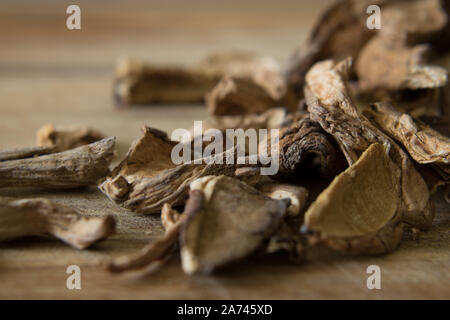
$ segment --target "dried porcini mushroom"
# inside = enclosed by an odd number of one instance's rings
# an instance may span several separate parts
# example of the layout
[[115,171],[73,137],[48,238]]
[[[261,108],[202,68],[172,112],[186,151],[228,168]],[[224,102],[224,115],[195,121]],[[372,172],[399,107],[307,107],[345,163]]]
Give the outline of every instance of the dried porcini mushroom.
[[330,186],[326,188],[309,208],[305,214],[305,222],[306,230],[312,243],[323,243],[335,249],[346,253],[357,254],[377,254],[390,252],[396,248],[400,242],[403,235],[401,193],[401,187],[398,183],[399,169],[393,164],[388,155],[388,150],[380,144],[372,144],[354,164],[334,179]]
[[272,95],[266,88],[257,83],[253,79],[247,78],[242,78],[224,77],[211,92],[207,94],[206,99],[209,114],[213,116],[235,115],[239,115],[255,113],[261,113],[279,105],[283,96],[283,94]]
[[357,59],[359,52],[375,33],[377,32],[366,27],[367,16],[366,12],[369,5],[377,5],[384,9],[383,5],[390,2],[390,0],[339,0],[330,5],[319,20],[309,37],[306,43],[293,54],[285,68],[285,73],[289,90],[293,92],[299,98],[301,98],[306,73],[316,62],[327,59],[333,59],[340,60],[350,56]]
[[2,161],[0,163],[0,188],[17,186],[18,187],[62,188],[73,188],[87,186],[96,184],[98,180],[109,174],[109,166],[114,154],[115,138],[111,137],[94,143],[66,151],[22,159]]
[[96,130],[86,127],[78,126],[54,127],[51,123],[41,128],[37,131],[36,138],[38,146],[54,146],[54,151],[59,152],[69,150],[84,145],[96,142],[105,138],[104,135]]
[[77,249],[84,249],[97,242],[107,237],[113,233],[115,228],[115,222],[113,216],[99,217],[84,217],[71,208],[58,204],[42,198],[34,199],[0,199],[0,241],[8,241],[28,236],[50,236],[58,239]]
[[[394,64],[394,60],[400,60],[405,65],[409,63],[404,59],[409,55],[414,55],[418,58],[422,56],[423,47],[419,46],[415,49],[410,49],[418,44],[428,44],[439,54],[448,50],[449,46],[443,39],[447,39],[450,34],[448,19],[450,8],[448,1],[432,0],[411,0],[407,1],[391,0],[339,0],[329,7],[317,24],[305,45],[298,49],[287,64],[285,73],[289,90],[294,92],[300,99],[306,73],[316,62],[328,59],[341,60],[349,56],[354,58],[358,65],[361,65],[358,75],[369,79],[375,84],[383,84],[380,79],[387,76],[379,71],[386,71],[390,78],[401,78],[395,71],[408,69]],[[367,26],[367,9],[374,4],[381,8],[381,22],[382,26],[380,30],[370,30]],[[404,37],[403,44],[403,54],[391,54],[390,50],[401,45],[400,43],[389,42],[390,47],[386,45],[385,39],[394,35]],[[422,78],[428,73],[426,69],[409,68],[409,70],[415,69],[416,77],[421,76],[421,86],[428,82],[428,87],[433,80]],[[410,80],[407,86],[417,86],[420,84]],[[421,61],[412,61],[411,67]],[[441,70],[434,69],[440,77]],[[394,68],[384,67],[387,65],[394,66]],[[363,66],[371,67],[365,70]],[[378,38],[371,41],[374,36]],[[376,77],[380,74],[384,77]]]
[[316,64],[308,73],[306,79],[305,96],[312,120],[317,121],[325,131],[334,136],[350,165],[352,165],[371,144],[378,143],[387,146],[391,160],[402,170],[398,182],[401,187],[401,195],[402,207],[404,211],[402,217],[403,221],[412,226],[423,229],[430,227],[434,216],[434,209],[430,200],[428,187],[409,157],[392,139],[378,129],[357,110],[348,91],[346,81],[351,60],[345,60],[337,64],[329,60]]
[[[174,206],[184,204],[186,199],[190,182],[200,177],[212,174],[222,174],[233,175],[235,169],[233,164],[226,164],[225,159],[221,165],[214,161],[203,161],[198,164],[191,162],[175,165],[171,158],[172,149],[177,143],[169,140],[166,133],[146,126],[143,130],[143,136],[133,143],[125,158],[99,186],[100,190],[106,194],[110,199],[124,207],[139,213],[148,214],[159,212],[165,202]],[[230,156],[229,151],[215,156],[224,159]]]
[[448,27],[448,17],[449,9],[448,0],[414,0],[404,1],[392,0],[381,10],[382,20],[383,22],[379,34],[385,35],[387,33],[404,33],[407,37],[407,43],[413,45],[419,43],[430,43],[431,45],[440,47],[446,44],[440,44],[443,35]]
[[201,70],[191,69],[179,66],[160,66],[148,64],[136,60],[128,59],[120,62],[117,68],[115,80],[113,89],[116,102],[121,105],[147,104],[154,103],[194,103],[202,101],[205,93],[212,89],[220,79],[221,75],[210,75]]
[[120,62],[117,69],[114,87],[114,92],[117,102],[124,105],[135,104],[164,103],[193,103],[203,101],[205,94],[213,89],[224,76],[246,77],[265,87],[269,82],[271,86],[268,90],[273,90],[281,93],[284,89],[284,80],[281,74],[279,64],[272,58],[259,56],[252,53],[242,52],[225,52],[211,55],[198,64],[188,67],[173,65],[157,66],[130,59]]
[[288,125],[283,127],[281,131],[279,144],[280,154],[280,171],[282,176],[290,176],[305,175],[317,172],[324,176],[333,176],[345,168],[342,159],[332,136],[326,133],[317,122],[311,120],[309,114],[300,114],[297,118]]
[[247,256],[259,247],[263,241],[276,231],[282,220],[285,216],[289,201],[271,199],[255,189],[236,179],[223,176],[207,176],[192,182],[189,197],[183,215],[186,215],[181,231],[180,238],[182,265],[184,272],[188,274],[201,273],[210,273],[219,267],[233,261]]
[[450,139],[440,134],[428,126],[414,119],[409,115],[396,111],[391,105],[384,103],[375,103],[368,109],[364,113],[367,117],[375,123],[387,134],[392,138],[401,143],[416,162],[423,164],[431,164],[450,165]]
[[254,187],[271,198],[279,200],[286,199],[290,199],[290,204],[287,210],[287,215],[293,217],[298,216],[305,205],[308,197],[308,190],[304,187],[291,184],[285,184],[273,182],[262,182]]
[[444,87],[447,82],[447,70],[438,66],[426,65],[424,56],[428,49],[426,45],[420,45],[413,47],[406,46],[404,36],[395,34],[390,36],[382,35],[373,38],[363,49],[356,64],[356,71],[362,86],[370,89],[383,88],[389,90],[395,90],[412,89],[412,90]]

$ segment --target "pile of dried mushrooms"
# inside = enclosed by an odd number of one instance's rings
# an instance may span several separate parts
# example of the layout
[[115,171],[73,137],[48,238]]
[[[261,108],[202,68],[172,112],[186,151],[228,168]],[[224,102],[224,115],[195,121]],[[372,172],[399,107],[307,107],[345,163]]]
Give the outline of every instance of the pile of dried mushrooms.
[[[114,92],[119,104],[129,106],[136,104],[205,102],[209,117],[204,123],[204,129],[280,129],[279,144],[268,146],[279,150],[280,170],[275,176],[261,176],[258,164],[249,161],[253,154],[247,149],[244,161],[229,164],[202,159],[180,164],[172,163],[171,153],[177,142],[170,140],[166,133],[154,128],[144,127],[142,136],[132,144],[125,158],[110,172],[109,167],[113,155],[114,139],[88,128],[60,128],[49,125],[38,131],[38,147],[0,152],[0,189],[17,185],[44,188],[73,188],[96,184],[107,197],[119,205],[139,214],[160,214],[165,233],[161,238],[150,243],[137,254],[113,259],[106,265],[110,271],[146,274],[162,266],[170,256],[180,253],[183,272],[208,274],[223,266],[257,252],[265,254],[286,253],[290,256],[301,257],[315,246],[323,245],[346,254],[383,254],[396,250],[407,232],[416,233],[433,227],[434,207],[431,196],[439,187],[450,184],[450,85],[447,80],[450,67],[450,0],[341,0],[332,5],[322,16],[305,44],[296,50],[284,67],[272,58],[245,52],[230,52],[211,55],[196,66],[152,65],[133,60],[121,62],[116,73]],[[0,242],[28,235],[51,235],[77,248],[83,248],[111,234],[114,228],[113,218],[84,218],[72,209],[41,199],[3,199],[0,208]],[[367,6],[380,5],[382,26],[378,31],[366,28]],[[228,159],[235,149],[212,155],[216,159]],[[314,182],[318,183],[319,192],[309,192]],[[194,145],[199,136],[187,142]]]

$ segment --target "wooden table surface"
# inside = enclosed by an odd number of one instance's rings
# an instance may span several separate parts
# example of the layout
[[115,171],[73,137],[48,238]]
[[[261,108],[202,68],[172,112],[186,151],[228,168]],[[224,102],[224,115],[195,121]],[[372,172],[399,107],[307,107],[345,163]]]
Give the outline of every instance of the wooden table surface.
[[[321,9],[331,1],[256,1],[211,1],[203,0],[151,1],[147,2],[118,0],[110,1],[77,1],[82,11],[82,31],[68,31],[65,26],[67,1],[24,1],[3,0],[0,9],[0,149],[34,145],[36,129],[48,123],[57,125],[76,124],[87,125],[117,137],[118,160],[123,156],[132,141],[140,135],[140,127],[147,125],[170,131],[176,128],[191,128],[193,121],[206,118],[205,106],[200,105],[152,106],[129,109],[115,109],[111,96],[111,85],[115,62],[119,57],[131,56],[162,63],[177,62],[187,64],[197,61],[210,52],[223,49],[243,49],[271,55],[282,61],[303,41]],[[120,208],[95,189],[53,192],[17,189],[0,190],[0,196],[29,197],[42,196],[76,208],[85,215],[113,214],[118,219],[118,233],[84,252],[73,249],[57,241],[45,239],[25,239],[0,245],[0,299],[40,298],[83,299],[260,299],[341,299],[352,298],[359,299],[450,298],[450,208],[440,194],[436,195],[438,214],[433,230],[420,234],[419,240],[405,239],[398,250],[389,255],[373,257],[346,257],[324,249],[313,250],[302,264],[292,264],[281,258],[252,258],[228,267],[212,277],[188,277],[182,273],[178,259],[174,258],[161,271],[140,280],[110,274],[97,266],[103,259],[135,252],[163,232],[158,216],[141,216]],[[73,264],[81,266],[82,290],[66,289],[66,267]],[[373,263],[381,267],[381,290],[368,290],[366,286],[366,268]]]

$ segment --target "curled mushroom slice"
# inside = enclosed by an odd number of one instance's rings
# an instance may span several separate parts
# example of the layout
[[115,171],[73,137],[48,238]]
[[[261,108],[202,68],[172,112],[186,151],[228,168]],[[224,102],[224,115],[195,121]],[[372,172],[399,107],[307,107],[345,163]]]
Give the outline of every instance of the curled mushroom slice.
[[450,139],[440,134],[427,125],[415,120],[407,114],[396,111],[391,105],[384,103],[376,103],[371,106],[371,108],[365,111],[365,115],[374,122],[386,133],[391,137],[403,145],[414,160],[422,164],[428,164],[432,163],[446,165],[450,165]]
[[96,130],[87,127],[79,126],[66,126],[56,127],[50,124],[39,129],[36,135],[37,145],[40,146],[53,146],[56,153],[58,152],[64,151],[84,145],[96,142],[105,138],[104,135]]
[[305,92],[308,108],[311,114],[311,119],[318,122],[326,132],[333,135],[351,166],[372,143],[379,143],[388,147],[390,159],[402,170],[398,182],[401,186],[401,196],[403,213],[402,219],[413,227],[422,228],[428,228],[431,224],[434,217],[434,212],[429,195],[429,190],[424,180],[415,168],[414,164],[401,147],[375,126],[357,110],[347,89],[346,79],[351,61],[345,60],[337,64],[329,60],[317,64],[310,70],[306,78],[307,84]]
[[224,176],[208,176],[191,182],[191,189],[188,201],[183,215],[186,215],[181,231],[180,238],[182,265],[184,272],[188,274],[201,273],[210,273],[219,267],[248,255],[258,248],[263,241],[276,231],[285,215],[289,201],[275,200],[265,196],[257,190],[236,179]]
[[44,236],[48,235],[58,239],[77,249],[85,249],[94,243],[107,237],[114,232],[115,222],[113,216],[99,217],[84,217],[71,208],[58,204],[42,198],[34,199],[22,199],[18,200],[4,199],[0,199],[0,241],[8,241],[28,236]]
[[398,183],[399,169],[393,164],[388,155],[388,150],[380,144],[373,144],[364,152],[359,160],[338,176],[334,180],[318,197],[305,214],[305,227],[303,227],[312,243],[323,243],[335,249],[346,253],[357,254],[377,254],[389,252],[395,249],[400,242],[403,235],[401,193],[401,187]]
[[169,140],[166,133],[145,126],[143,130],[143,136],[133,143],[125,158],[100,185],[99,187],[110,199],[124,207],[139,213],[148,214],[159,212],[165,202],[175,206],[183,204],[186,199],[190,182],[200,177],[212,174],[223,174],[234,175],[235,166],[224,159],[234,155],[234,150],[213,156],[217,159],[221,157],[223,164],[219,164],[213,159],[202,161],[198,164],[191,162],[184,163],[177,165],[171,160],[172,149],[177,143]]
[[257,189],[266,195],[273,199],[281,200],[284,199],[290,199],[290,204],[287,210],[287,214],[293,217],[298,216],[305,205],[308,197],[308,190],[303,187],[290,184],[285,184],[269,182],[265,182],[267,183],[262,183],[256,186]]

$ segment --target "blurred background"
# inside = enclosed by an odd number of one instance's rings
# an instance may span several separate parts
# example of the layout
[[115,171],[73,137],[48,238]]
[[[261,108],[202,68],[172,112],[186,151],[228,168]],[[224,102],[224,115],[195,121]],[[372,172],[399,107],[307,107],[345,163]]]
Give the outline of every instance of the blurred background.
[[[189,128],[194,121],[207,117],[204,106],[151,106],[122,110],[114,106],[111,89],[115,63],[119,57],[134,57],[157,63],[194,63],[213,51],[236,49],[248,50],[272,56],[283,62],[306,38],[321,10],[332,1],[326,0],[235,0],[219,1],[197,0],[107,0],[62,1],[50,0],[3,0],[0,9],[0,149],[34,145],[35,130],[49,122],[57,125],[76,124],[87,125],[118,137],[120,153],[125,152],[131,141],[137,137],[141,126],[145,124],[169,131],[181,127]],[[66,7],[75,3],[81,7],[81,30],[67,30],[66,25]]]

